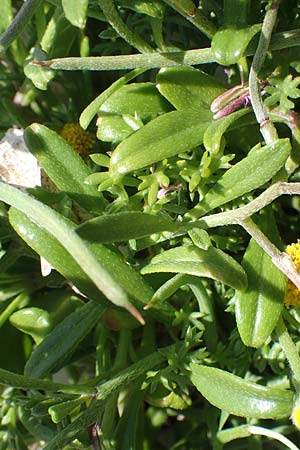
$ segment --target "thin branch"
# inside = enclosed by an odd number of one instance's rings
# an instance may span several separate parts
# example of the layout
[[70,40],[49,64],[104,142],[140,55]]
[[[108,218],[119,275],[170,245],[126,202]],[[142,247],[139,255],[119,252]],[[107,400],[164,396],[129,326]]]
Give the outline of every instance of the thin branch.
[[185,229],[190,229],[195,227],[206,228],[210,228],[218,226],[234,224],[238,224],[242,221],[246,220],[282,195],[300,195],[300,183],[277,182],[277,183],[268,188],[260,195],[246,205],[239,208],[224,212],[205,216],[198,220],[185,224]]
[[278,182],[266,190],[258,197],[247,205],[227,212],[210,215],[184,225],[185,229],[188,230],[197,227],[204,228],[208,228],[225,225],[234,224],[240,225],[247,231],[272,259],[272,261],[300,290],[300,275],[297,271],[295,266],[291,258],[287,253],[279,251],[268,239],[251,219],[252,215],[262,209],[283,194],[300,194],[300,183],[294,183]]
[[261,132],[265,140],[266,144],[271,143],[278,138],[277,132],[275,126],[270,122],[269,117],[263,103],[260,88],[260,82],[258,78],[258,74],[264,62],[269,46],[273,29],[275,25],[279,3],[280,0],[274,0],[271,5],[265,16],[263,23],[259,41],[257,49],[255,53],[250,71],[249,80],[249,87],[251,102],[257,121],[260,126]]
[[148,53],[154,52],[154,49],[136,33],[130,29],[127,25],[122,19],[117,10],[114,4],[113,0],[98,0],[99,5],[105,17],[109,23],[115,30],[123,39],[142,53]]
[[[204,48],[175,52],[165,52],[161,53],[155,52],[151,53],[127,55],[105,56],[80,58],[80,57],[59,58],[46,61],[35,61],[30,64],[49,67],[55,70],[91,70],[95,71],[106,70],[129,70],[137,68],[156,68],[174,66],[182,66],[184,65],[191,66],[216,62],[211,48]],[[296,46],[300,46],[300,29],[279,33],[273,36],[269,48],[271,50],[279,50]],[[255,52],[255,45],[250,45],[246,50],[244,56],[252,56]]]
[[300,275],[297,270],[295,265],[292,260],[291,256],[284,252],[281,252],[266,236],[260,229],[251,219],[247,219],[239,222],[239,223],[251,236],[264,251],[271,257],[273,264],[293,282],[298,289],[300,289]]
[[13,21],[3,34],[0,37],[0,53],[6,50],[10,45],[18,36],[24,29],[24,28],[31,18],[39,6],[42,2],[42,0],[27,0],[23,5],[15,17]]
[[180,14],[202,32],[209,38],[211,39],[217,30],[214,24],[201,13],[199,9],[198,10],[192,1],[190,1],[189,9],[187,7],[187,3],[183,5],[182,0],[162,0]]
[[193,65],[208,63],[214,62],[214,57],[210,48],[202,49],[176,52],[155,53],[149,53],[129,55],[106,56],[100,57],[75,57],[61,58],[45,61],[37,61],[30,63],[34,65],[49,67],[55,70],[90,70],[94,71],[105,70],[124,70],[134,68],[156,68],[172,66]]
[[279,342],[292,370],[293,377],[299,386],[300,383],[300,359],[298,351],[294,343],[291,338],[285,325],[282,318],[280,318],[275,330],[279,340]]

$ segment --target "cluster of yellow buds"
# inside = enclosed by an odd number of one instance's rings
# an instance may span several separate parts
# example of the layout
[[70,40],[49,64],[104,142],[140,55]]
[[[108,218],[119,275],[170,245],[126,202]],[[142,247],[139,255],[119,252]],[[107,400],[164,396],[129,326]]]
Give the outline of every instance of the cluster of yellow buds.
[[95,142],[95,137],[90,133],[82,129],[79,123],[66,123],[60,131],[59,133],[68,143],[72,147],[85,159],[87,157]]
[[[290,306],[299,307],[300,305],[300,289],[299,289],[289,280],[288,279],[287,286],[285,296],[285,305],[288,309]],[[300,242],[298,239],[298,242],[287,246],[286,250],[285,250],[291,257],[296,267],[298,272],[300,272]]]

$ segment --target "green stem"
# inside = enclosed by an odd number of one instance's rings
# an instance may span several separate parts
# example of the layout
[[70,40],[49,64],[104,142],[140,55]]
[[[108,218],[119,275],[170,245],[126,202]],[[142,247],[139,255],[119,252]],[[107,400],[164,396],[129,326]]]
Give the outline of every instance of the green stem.
[[1,328],[13,312],[14,312],[22,306],[23,306],[28,303],[29,299],[28,293],[27,292],[23,292],[20,294],[12,301],[9,304],[5,309],[0,315],[0,328]]
[[13,21],[4,33],[0,37],[0,53],[6,50],[10,45],[18,36],[24,29],[26,25],[32,17],[39,6],[42,2],[42,0],[27,0],[23,5],[17,14]]
[[155,42],[157,49],[162,52],[167,51],[167,47],[164,41],[163,34],[163,20],[161,19],[152,17],[150,20],[151,22],[151,26],[153,38]]
[[257,198],[245,206],[229,211],[202,217],[202,218],[193,222],[184,224],[185,232],[195,227],[204,228],[208,228],[233,224],[241,225],[256,241],[266,252],[272,258],[272,262],[300,289],[300,275],[297,271],[295,266],[288,254],[279,251],[267,238],[250,218],[254,214],[269,204],[278,197],[284,194],[300,194],[300,183],[294,183],[278,182],[266,190]]
[[[118,396],[118,392],[116,392],[108,398],[105,404],[105,408],[102,419],[101,424],[102,431],[104,436],[111,436],[115,425],[115,420],[117,412]],[[131,341],[131,331],[126,329],[121,329],[120,331],[117,351],[113,366],[113,371],[121,371],[126,365],[128,349],[130,345]]]
[[300,275],[297,270],[291,258],[287,253],[279,251],[277,247],[273,244],[269,240],[256,224],[250,219],[246,219],[239,222],[239,223],[252,237],[263,250],[269,255],[272,260],[273,264],[276,266],[300,289]]
[[262,100],[259,80],[258,78],[258,74],[264,62],[269,46],[273,29],[275,25],[279,3],[280,0],[274,0],[271,5],[265,16],[263,23],[259,41],[257,49],[255,53],[250,71],[249,80],[249,87],[251,102],[258,123],[259,123],[262,134],[266,143],[267,144],[271,143],[278,138],[277,132],[275,126],[270,122],[268,114]]
[[0,368],[0,383],[6,385],[21,389],[30,390],[30,389],[41,390],[56,392],[60,392],[68,394],[80,394],[93,395],[96,389],[90,386],[82,385],[68,385],[60,383],[56,383],[49,380],[43,380],[22,375],[11,372]]
[[273,430],[261,427],[250,425],[242,425],[237,427],[229,429],[223,430],[217,433],[217,441],[224,445],[234,440],[243,438],[248,437],[251,435],[259,435],[274,439],[280,442],[284,445],[291,450],[299,450],[297,446],[291,441],[280,433]]
[[292,370],[293,376],[297,386],[300,387],[300,359],[298,351],[294,343],[291,338],[285,325],[282,318],[280,318],[275,330],[279,340],[279,342]]
[[201,31],[209,38],[211,39],[217,30],[214,24],[207,19],[196,7],[192,0],[162,0],[171,7]]
[[254,435],[260,435],[268,437],[276,440],[280,442],[285,445],[285,446],[291,450],[299,450],[299,448],[291,441],[287,438],[281,434],[275,431],[266,428],[255,426],[249,425],[248,428],[249,432]]
[[214,62],[214,57],[210,48],[206,49],[200,49],[176,52],[156,53],[151,53],[128,55],[107,56],[97,57],[89,57],[83,58],[75,57],[61,58],[45,61],[35,61],[30,64],[47,67],[56,70],[115,70],[122,70],[139,68],[143,68],[147,69],[164,67],[202,64]]
[[204,216],[202,218],[192,222],[183,224],[186,231],[196,227],[201,228],[211,228],[219,226],[234,224],[238,224],[242,221],[247,219],[282,195],[300,195],[300,183],[277,182],[277,183],[271,186],[255,199],[246,205],[236,209],[220,213]]
[[124,22],[120,16],[114,4],[113,0],[98,0],[99,5],[103,12],[107,20],[114,29],[123,39],[142,53],[149,53],[154,52],[153,48],[137,34],[132,31]]
[[118,391],[124,386],[129,385],[147,372],[163,362],[167,359],[167,353],[170,353],[174,348],[174,346],[170,346],[163,349],[153,353],[133,364],[129,367],[123,370],[118,374],[107,381],[97,386],[97,398],[103,400],[107,399],[109,396]]
[[243,425],[236,427],[223,430],[222,430],[217,433],[217,441],[224,445],[232,441],[233,440],[248,437],[252,434],[249,432],[248,425]]
[[[177,52],[153,53],[143,54],[91,57],[81,58],[77,57],[61,58],[45,61],[35,61],[30,64],[35,65],[49,67],[55,70],[125,70],[140,68],[145,68],[150,69],[154,68],[189,65],[190,66],[211,63],[215,62],[214,54],[210,48],[204,48]],[[277,50],[294,47],[300,45],[300,29],[290,31],[276,34],[271,41],[270,50]],[[249,46],[246,51],[244,56],[249,56],[253,55],[255,51],[254,46]]]
[[75,439],[84,430],[90,425],[99,421],[102,415],[105,405],[103,402],[99,402],[95,401],[91,406],[72,422],[63,428],[60,432],[56,433],[54,438],[46,445],[42,448],[45,450],[59,450],[64,448],[67,444]]
[[244,55],[238,62],[238,66],[240,74],[241,84],[243,85],[246,81],[248,78],[248,74],[249,74],[247,58]]
[[130,346],[131,342],[131,331],[126,329],[121,329],[120,332],[118,346],[116,356],[114,361],[113,368],[114,371],[118,371],[122,369],[126,366],[127,356],[128,350]]
[[71,441],[85,428],[92,423],[96,422],[105,407],[106,403],[105,400],[109,399],[125,386],[131,384],[148,371],[153,369],[167,359],[169,353],[174,352],[174,346],[169,346],[158,351],[140,360],[107,381],[98,386],[98,394],[91,406],[69,425],[55,436],[45,447],[44,450],[56,450],[64,447],[67,443]]

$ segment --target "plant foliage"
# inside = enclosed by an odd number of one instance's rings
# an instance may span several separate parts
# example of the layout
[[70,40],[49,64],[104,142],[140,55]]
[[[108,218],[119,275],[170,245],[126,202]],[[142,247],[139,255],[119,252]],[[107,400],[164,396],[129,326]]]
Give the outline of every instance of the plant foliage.
[[256,449],[287,448],[297,450],[300,445],[299,270],[299,244],[287,246],[300,239],[299,214],[300,175],[299,90],[299,2],[295,0],[223,0],[130,0],[2,0],[0,20],[0,263],[0,448],[60,450],[65,449],[143,450]]

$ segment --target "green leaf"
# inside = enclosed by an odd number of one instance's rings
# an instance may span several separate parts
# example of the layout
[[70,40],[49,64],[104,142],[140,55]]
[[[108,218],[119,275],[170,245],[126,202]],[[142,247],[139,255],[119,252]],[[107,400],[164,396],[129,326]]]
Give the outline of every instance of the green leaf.
[[250,6],[251,0],[224,0],[224,23],[226,26],[235,26],[240,27],[246,25],[249,18]]
[[143,425],[144,419],[143,415],[144,399],[145,394],[143,390],[141,392],[140,383],[136,383],[131,386],[131,390],[127,393],[128,397],[123,414],[119,421],[115,432],[117,448],[120,450],[124,450],[128,449],[135,450],[141,449],[143,444]]
[[125,121],[122,116],[108,114],[110,115],[99,113],[97,121],[97,138],[102,141],[107,142],[119,143],[128,137],[134,131]]
[[162,217],[139,212],[123,212],[115,214],[104,215],[94,218],[77,227],[76,232],[83,238],[91,242],[100,242],[104,243],[126,241],[130,239],[136,239],[148,236],[155,233],[159,233],[165,231],[175,232],[178,231],[179,225],[172,221]]
[[293,79],[293,75],[287,75],[283,80],[276,77],[269,77],[269,80],[272,85],[265,88],[266,92],[271,95],[265,99],[265,104],[271,107],[278,106],[279,111],[286,113],[290,110],[294,108],[294,103],[289,99],[298,99],[300,96],[300,90],[298,87],[300,83],[300,76]]
[[104,206],[104,201],[102,196],[95,187],[84,183],[85,179],[92,173],[77,152],[60,136],[55,132],[44,126],[39,124],[33,124],[25,130],[24,137],[27,147],[36,158],[49,177],[54,183],[58,189],[65,192],[89,212],[93,211],[98,212],[102,211]]
[[45,310],[40,308],[34,307],[30,307],[28,308],[24,308],[12,314],[9,319],[11,324],[16,328],[23,332],[32,336],[36,343],[38,343],[51,331],[52,325],[50,314]]
[[57,58],[68,55],[73,45],[75,40],[80,36],[80,31],[73,27],[68,20],[67,20],[61,7],[57,7],[51,19],[48,24],[45,32],[41,41],[41,48],[48,54],[50,59],[53,58]]
[[85,27],[86,21],[86,17],[88,4],[88,0],[62,0],[62,4],[65,15],[69,22],[73,25],[82,29]]
[[7,29],[11,22],[13,18],[12,7],[12,0],[2,0],[1,5],[0,25],[0,33],[4,32]]
[[[286,276],[273,264],[271,259],[257,243],[254,239],[251,239],[244,256],[242,264],[247,274],[248,280],[248,287],[246,291],[242,292],[238,291],[235,298],[236,318],[238,329],[242,340],[245,345],[258,348],[264,344],[274,329],[277,323],[283,308],[283,304],[286,286]],[[270,210],[269,212],[259,216],[259,224],[268,237],[276,244],[280,246],[280,240],[274,219]]]
[[77,309],[56,326],[46,337],[33,351],[28,360],[25,366],[24,375],[36,378],[43,378],[54,370],[58,370],[68,359],[74,352],[79,344],[100,319],[105,309],[101,304],[91,301]]
[[213,405],[231,414],[243,417],[267,419],[277,419],[289,417],[291,413],[293,405],[293,395],[291,391],[272,387],[267,387],[252,383],[225,371],[211,367],[201,366],[193,363],[190,365],[191,371],[191,381],[205,398]]
[[211,246],[206,251],[192,245],[174,248],[166,251],[154,257],[148,265],[143,268],[141,272],[145,274],[147,273],[164,272],[182,273],[211,278],[222,282],[237,289],[244,289],[247,285],[247,277],[242,267],[231,257],[222,251]]
[[[42,256],[59,272],[67,279],[71,281],[79,290],[89,297],[103,303],[103,297],[95,285],[91,281],[90,274],[86,273],[83,268],[54,236],[37,225],[25,215],[14,209],[10,209],[9,214],[10,222],[16,231],[28,245],[34,249],[38,254]],[[104,269],[109,272],[115,283],[119,285],[131,296],[137,299],[144,304],[150,299],[153,294],[151,287],[147,285],[139,274],[121,258],[119,254],[111,250],[100,244],[90,244],[86,243],[87,248],[92,252],[93,256]],[[72,231],[76,226],[69,223]]]
[[[31,390],[31,389],[38,390],[48,391],[53,392],[60,392],[70,394],[85,394],[90,395],[95,393],[95,388],[80,384],[74,385],[53,382],[49,380],[43,380],[25,376],[6,370],[0,368],[0,382],[5,385],[14,387],[18,389]],[[17,354],[17,350],[13,355]],[[16,331],[13,327],[12,330]]]
[[[118,373],[107,381],[100,384],[97,382],[97,397],[99,400],[95,399],[87,409],[59,432],[44,448],[44,450],[58,450],[64,448],[66,444],[74,439],[74,438],[91,424],[97,421],[102,413],[106,405],[105,399],[106,401],[114,394],[119,392],[123,387],[131,385],[137,380],[144,376],[149,371],[153,369],[164,361],[165,357],[161,351],[157,351],[140,360]],[[0,371],[0,380],[1,378],[1,369]]]
[[46,90],[49,82],[56,76],[55,71],[30,64],[33,61],[43,61],[49,58],[54,58],[64,56],[68,54],[77,36],[77,32],[66,19],[61,8],[56,8],[55,12],[51,18],[40,42],[30,50],[29,56],[25,59],[24,73],[33,83],[39,90]]
[[123,288],[116,282],[112,276],[80,237],[76,233],[73,228],[65,218],[47,206],[13,187],[0,182],[0,199],[5,202],[21,211],[52,236],[62,245],[99,289],[108,299],[119,306],[124,307],[143,323],[143,320],[138,312],[130,303],[127,295]]
[[131,135],[117,146],[113,153],[111,158],[110,169],[113,174],[124,174],[150,165],[154,163],[194,148],[202,143],[204,133],[210,122],[211,118],[211,113],[207,111],[183,110],[170,112],[156,118]]
[[211,48],[213,52],[215,60],[220,64],[225,66],[237,63],[243,55],[248,45],[254,36],[259,32],[261,28],[261,24],[256,24],[251,26],[239,29],[237,28],[227,28],[216,32],[212,40]]
[[223,135],[230,126],[236,122],[239,118],[244,116],[249,113],[249,109],[241,109],[241,110],[234,112],[227,116],[219,119],[212,122],[207,129],[204,134],[203,143],[205,147],[210,153],[215,154],[219,151],[221,147],[221,143]]
[[94,117],[98,112],[104,102],[107,101],[109,97],[123,86],[134,78],[146,71],[148,69],[135,69],[117,80],[112,84],[103,92],[92,101],[84,110],[81,114],[79,121],[82,128],[85,129],[89,126]]
[[288,156],[291,150],[290,139],[279,139],[261,148],[254,147],[249,153],[248,156],[244,158],[225,173],[208,192],[200,203],[186,215],[190,217],[196,218],[230,201],[239,197],[248,192],[261,186],[272,178],[281,168],[285,163]]
[[60,431],[56,433],[52,440],[47,443],[44,447],[44,450],[58,450],[68,448],[67,444],[71,442],[78,436],[82,434],[82,430],[86,430],[92,424],[96,422],[102,415],[105,408],[105,402],[97,401],[91,404],[88,409],[87,409],[77,417],[70,423],[63,427]]
[[39,66],[31,64],[31,62],[36,61],[44,61],[47,57],[46,53],[42,51],[39,47],[35,47],[31,49],[28,57],[26,58],[24,68],[24,72],[27,78],[31,80],[35,87],[41,90],[47,90],[48,84],[54,77],[56,74],[54,70],[48,69],[43,68]]
[[37,439],[40,440],[47,441],[53,439],[55,435],[55,430],[54,426],[44,425],[40,422],[37,418],[33,417],[30,411],[24,407],[18,407],[18,416],[20,419],[22,424],[29,433]]
[[175,67],[173,68],[164,68],[160,70],[157,76],[157,87],[160,93],[177,109],[182,109],[193,108],[201,111],[204,109],[209,109],[211,104],[214,99],[225,91],[224,86],[213,77],[199,70],[189,67]]
[[72,400],[67,401],[50,406],[48,409],[49,414],[51,418],[54,423],[58,423],[63,420],[66,416],[70,414],[77,408],[85,402],[86,402],[86,398],[82,397],[79,397],[79,398]]
[[11,225],[23,240],[35,251],[41,256],[45,258],[53,268],[63,275],[66,279],[70,281],[84,294],[90,298],[103,302],[103,297],[89,277],[82,269],[80,265],[75,261],[67,250],[49,233],[39,226],[27,216],[14,208],[9,209],[9,220]]
[[135,114],[143,120],[148,120],[156,115],[168,112],[171,110],[171,105],[166,101],[164,97],[160,95],[154,83],[146,82],[148,83],[133,83],[123,86],[111,95],[100,107],[100,113],[104,113],[120,115],[127,114]]
[[138,13],[147,15],[151,17],[162,19],[165,7],[164,9],[164,4],[159,0],[119,0],[118,3],[122,6],[126,8],[132,9],[134,11]]

